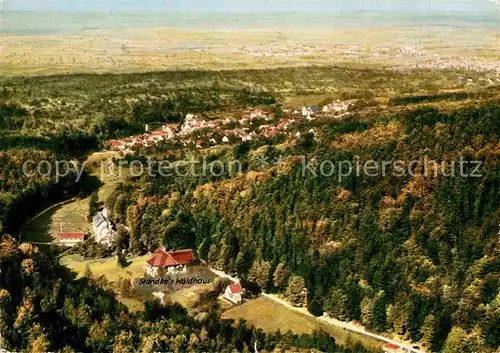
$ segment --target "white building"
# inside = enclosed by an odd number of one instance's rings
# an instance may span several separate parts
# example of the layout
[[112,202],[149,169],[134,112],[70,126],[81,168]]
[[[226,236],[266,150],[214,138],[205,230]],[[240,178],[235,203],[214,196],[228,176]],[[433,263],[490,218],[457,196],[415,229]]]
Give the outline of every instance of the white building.
[[107,246],[111,246],[116,237],[116,233],[113,225],[108,216],[108,212],[106,208],[96,214],[93,218],[93,229],[95,236],[96,242]]
[[239,283],[234,283],[232,284],[227,286],[224,293],[224,298],[237,305],[241,303],[242,301],[242,295],[244,291],[244,290]]

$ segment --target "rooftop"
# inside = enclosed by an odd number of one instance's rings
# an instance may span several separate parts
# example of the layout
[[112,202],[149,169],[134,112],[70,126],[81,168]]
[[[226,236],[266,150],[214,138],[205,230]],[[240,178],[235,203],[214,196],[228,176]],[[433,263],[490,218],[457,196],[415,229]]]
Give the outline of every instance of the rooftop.
[[167,252],[161,248],[156,250],[154,254],[147,262],[150,266],[155,267],[167,267],[181,265],[185,265],[189,263],[193,260],[193,250],[189,249]]
[[240,284],[239,283],[235,283],[230,285],[229,284],[229,288],[232,293],[241,293],[243,289],[242,288]]
[[390,349],[396,350],[400,348],[398,345],[390,343],[386,343],[388,344],[384,344],[383,347]]
[[64,233],[60,233],[57,237],[61,240],[83,240],[85,235],[85,233],[83,232],[66,232]]

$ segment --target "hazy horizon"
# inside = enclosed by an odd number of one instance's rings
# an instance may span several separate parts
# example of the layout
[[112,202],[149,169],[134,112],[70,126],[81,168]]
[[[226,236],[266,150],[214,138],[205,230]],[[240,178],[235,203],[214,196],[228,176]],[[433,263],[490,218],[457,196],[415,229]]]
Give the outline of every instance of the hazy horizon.
[[93,0],[79,1],[57,0],[5,0],[1,5],[3,11],[9,12],[20,11],[51,12],[55,11],[72,12],[113,12],[117,13],[138,12],[240,12],[248,13],[259,12],[332,11],[431,11],[454,12],[471,12],[492,11],[498,14],[500,7],[491,0],[470,0],[466,2],[459,2],[447,0],[431,0],[425,1],[403,0],[362,0],[312,1],[297,0],[293,1],[279,0],[251,0],[247,2],[241,1],[219,0],[200,0],[196,1],[180,0],[163,1],[159,0],[144,0],[140,1],[124,0],[117,0],[99,1]]

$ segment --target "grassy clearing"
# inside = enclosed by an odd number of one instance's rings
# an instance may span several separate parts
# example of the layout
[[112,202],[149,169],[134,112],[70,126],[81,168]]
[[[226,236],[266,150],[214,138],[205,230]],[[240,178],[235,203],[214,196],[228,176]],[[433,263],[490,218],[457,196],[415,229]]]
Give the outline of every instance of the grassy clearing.
[[[104,202],[114,189],[118,183],[125,180],[128,175],[128,170],[125,168],[115,168],[115,170],[112,174],[107,167],[109,165],[105,162],[109,162],[114,157],[118,157],[118,153],[109,151],[111,152],[101,152],[95,153],[89,156],[86,163],[91,175],[97,176],[101,180],[102,184],[98,191],[99,201]],[[88,206],[88,199],[87,204]]]
[[211,289],[211,286],[205,285],[199,285],[185,288],[169,293],[169,297],[172,301],[180,304],[186,308],[192,308],[198,299],[200,294]]
[[250,301],[239,306],[235,306],[223,314],[223,318],[228,318],[237,320],[244,319],[267,332],[273,332],[279,330],[290,330],[295,333],[311,333],[317,326],[314,319],[305,316],[290,310],[282,305],[264,297]]
[[117,300],[128,307],[128,309],[132,312],[137,312],[145,310],[143,309],[145,308],[143,303],[137,300],[129,298],[117,297]]
[[237,321],[240,319],[244,319],[249,323],[261,328],[267,332],[274,332],[279,329],[282,332],[289,330],[297,334],[310,334],[316,329],[321,329],[331,334],[339,344],[345,344],[348,339],[355,342],[359,342],[367,346],[374,347],[380,347],[381,343],[376,340],[348,332],[336,327],[322,323],[313,318],[292,310],[270,299],[263,297],[256,299],[234,307],[225,312],[222,317],[226,319],[233,319]]
[[[90,233],[91,229],[91,224],[87,221],[89,197],[82,199],[76,199],[71,202],[64,203],[49,210],[36,219],[32,222],[25,225],[21,231],[23,240],[28,241],[49,243],[56,239],[57,235],[62,232],[81,232]],[[104,202],[114,189],[118,183],[124,180],[128,175],[127,170],[116,171],[113,176],[106,167],[101,169],[101,164],[117,155],[115,152],[99,152],[89,156],[86,162],[86,165],[91,175],[98,177],[102,183],[98,191],[99,201]]]
[[[111,282],[116,282],[121,278],[127,278],[134,279],[144,277],[145,267],[145,263],[152,255],[146,255],[132,259],[130,265],[124,268],[120,267],[115,258],[102,259],[98,260],[85,260],[79,255],[69,255],[61,258],[60,263],[76,273],[78,278],[83,277],[87,265],[89,266],[93,275],[97,277],[103,275]],[[177,302],[188,309],[193,307],[201,293],[212,289],[212,285],[193,285],[184,287],[179,285],[176,285],[170,288],[166,287],[153,288],[153,287],[148,288],[142,287],[144,293],[149,293],[155,291],[167,291],[169,297],[173,302]],[[213,284],[216,277],[210,272],[203,267],[194,266],[185,274],[178,276],[182,277],[211,278]],[[129,307],[129,304],[137,306],[138,301],[121,297],[117,298]]]
[[145,263],[148,258],[149,260],[150,255],[143,256],[134,258],[129,266],[123,268],[119,266],[115,258],[92,260],[84,260],[80,255],[69,255],[61,258],[60,263],[78,274],[78,278],[83,276],[87,265],[89,266],[94,276],[105,275],[109,281],[117,281],[120,277],[125,278],[134,278],[143,277],[145,270]]

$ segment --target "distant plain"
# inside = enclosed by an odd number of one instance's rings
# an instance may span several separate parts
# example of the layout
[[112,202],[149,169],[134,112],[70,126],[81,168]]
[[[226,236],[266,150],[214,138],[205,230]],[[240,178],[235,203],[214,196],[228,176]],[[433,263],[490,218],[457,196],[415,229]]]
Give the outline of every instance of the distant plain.
[[469,65],[473,67],[494,68],[499,59],[498,43],[500,36],[498,29],[498,19],[494,14],[446,14],[372,13],[277,13],[177,14],[118,14],[13,12],[2,14],[2,36],[0,40],[0,69],[3,74],[41,74],[87,72],[128,72],[179,69],[226,69],[259,68],[312,65],[331,65],[347,63],[370,66],[441,67]]

